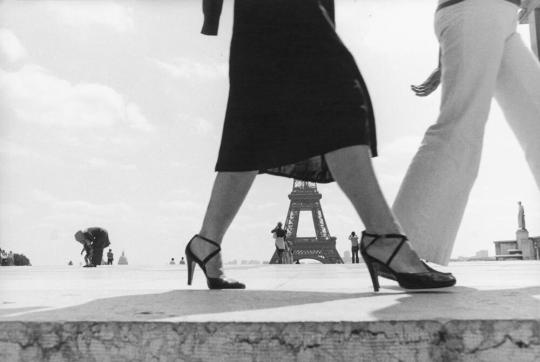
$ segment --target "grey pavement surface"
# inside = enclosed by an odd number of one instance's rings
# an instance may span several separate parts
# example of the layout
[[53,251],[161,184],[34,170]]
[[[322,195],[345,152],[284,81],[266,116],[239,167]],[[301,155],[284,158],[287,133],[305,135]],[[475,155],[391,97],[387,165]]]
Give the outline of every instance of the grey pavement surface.
[[453,272],[459,282],[456,287],[427,291],[405,291],[394,282],[382,279],[382,290],[377,293],[373,293],[369,276],[364,264],[328,265],[316,264],[227,266],[227,275],[247,283],[247,290],[221,291],[207,291],[201,270],[196,270],[193,287],[186,286],[186,266],[139,267],[135,266],[104,266],[96,268],[66,267],[4,267],[0,269],[0,321],[123,321],[266,322],[325,321],[447,320],[462,319],[540,319],[540,261],[502,261],[498,262],[472,262],[454,263],[443,269]]

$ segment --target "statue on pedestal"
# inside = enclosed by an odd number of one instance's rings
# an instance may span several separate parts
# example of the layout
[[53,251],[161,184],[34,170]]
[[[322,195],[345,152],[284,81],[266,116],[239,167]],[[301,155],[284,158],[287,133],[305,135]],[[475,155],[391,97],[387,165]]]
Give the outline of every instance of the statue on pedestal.
[[516,235],[517,247],[521,250],[522,254],[524,260],[533,259],[535,258],[535,254],[533,240],[529,237],[529,233],[526,228],[524,208],[521,202],[518,202],[518,230],[516,231]]
[[518,203],[518,230],[526,230],[525,215],[523,206],[520,200]]

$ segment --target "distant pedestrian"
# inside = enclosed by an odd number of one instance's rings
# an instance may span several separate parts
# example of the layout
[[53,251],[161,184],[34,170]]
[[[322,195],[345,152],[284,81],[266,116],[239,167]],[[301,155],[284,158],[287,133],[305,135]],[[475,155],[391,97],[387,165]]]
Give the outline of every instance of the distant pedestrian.
[[169,263],[169,265],[175,265],[176,263],[175,264],[175,259],[173,258],[172,257]]
[[279,265],[284,263],[284,253],[286,250],[286,232],[282,227],[282,223],[278,221],[277,225],[271,232],[275,241],[275,245],[278,257],[278,261]]
[[181,259],[179,263],[179,265],[185,265],[185,262],[184,257],[181,257]]
[[349,239],[351,242],[352,261],[353,265],[355,263],[359,263],[359,241],[358,236],[354,233],[356,232],[352,231],[349,237]]
[[83,239],[82,241],[83,245],[83,249],[81,251],[81,256],[84,252],[84,257],[85,263],[84,267],[93,267],[95,266],[92,262],[93,253],[92,244],[90,240]]
[[112,249],[109,249],[108,253],[107,254],[107,265],[113,265],[114,255],[112,251]]
[[0,265],[2,265],[2,266],[7,264],[7,255],[6,251],[0,248]]
[[75,234],[75,238],[78,242],[82,243],[87,254],[90,260],[87,264],[87,266],[94,266],[101,265],[103,256],[103,250],[110,245],[108,233],[105,229],[98,227],[91,227],[84,230],[80,230]]

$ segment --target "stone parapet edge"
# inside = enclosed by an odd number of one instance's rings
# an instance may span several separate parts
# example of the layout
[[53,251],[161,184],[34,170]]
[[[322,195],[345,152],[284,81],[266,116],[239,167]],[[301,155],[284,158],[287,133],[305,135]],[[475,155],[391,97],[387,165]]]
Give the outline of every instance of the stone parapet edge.
[[396,361],[506,361],[510,360],[535,361],[540,355],[540,320],[533,319],[519,320],[421,320],[350,322],[138,322],[111,321],[49,322],[0,321],[0,361],[232,361]]

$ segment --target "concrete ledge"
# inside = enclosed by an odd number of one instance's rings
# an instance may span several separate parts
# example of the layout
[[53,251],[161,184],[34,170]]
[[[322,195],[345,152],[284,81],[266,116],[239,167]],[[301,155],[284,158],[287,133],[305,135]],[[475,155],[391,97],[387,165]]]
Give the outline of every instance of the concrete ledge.
[[248,323],[208,322],[204,323],[128,322],[0,322],[0,360],[5,361],[223,361],[452,361],[535,361],[540,355],[540,320],[454,320],[445,322],[433,321],[330,322]]
[[208,291],[200,272],[193,286],[185,286],[186,271],[184,266],[75,268],[63,267],[32,267],[21,269],[5,267],[0,274],[0,361],[261,361],[283,362],[291,361],[538,361],[540,354],[540,263],[531,261],[453,263],[449,268],[458,278],[457,287],[426,291],[407,291],[398,287],[394,281],[381,280],[381,292],[372,293],[370,276],[364,265],[271,265],[230,267],[226,270],[230,276],[246,282],[248,289],[239,291]]

